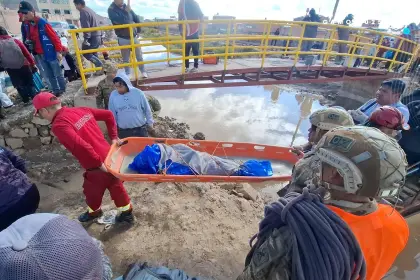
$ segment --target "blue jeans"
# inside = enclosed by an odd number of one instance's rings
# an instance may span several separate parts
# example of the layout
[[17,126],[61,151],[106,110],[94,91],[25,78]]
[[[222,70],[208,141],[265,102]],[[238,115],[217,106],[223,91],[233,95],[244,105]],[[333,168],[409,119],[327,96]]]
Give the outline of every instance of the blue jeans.
[[[82,45],[82,50],[96,49],[99,48],[102,43],[102,39],[101,36],[94,36],[90,38],[89,37],[88,41],[90,45],[89,46],[85,45]],[[86,59],[90,61],[97,67],[102,67],[102,63],[100,59],[98,58],[98,54],[96,53],[90,53],[82,55],[86,58]]]
[[36,60],[38,64],[39,62],[39,66],[43,68],[45,76],[52,88],[49,90],[52,90],[54,94],[60,94],[64,92],[65,92],[66,86],[66,81],[65,81],[62,69],[58,60],[51,61],[47,61],[45,60],[43,55],[37,55],[35,56],[39,58]]
[[52,89],[52,87],[43,68],[42,67],[41,63],[42,57],[38,55],[35,55],[34,58],[35,58],[35,62],[39,70],[41,76],[44,81],[50,90]]

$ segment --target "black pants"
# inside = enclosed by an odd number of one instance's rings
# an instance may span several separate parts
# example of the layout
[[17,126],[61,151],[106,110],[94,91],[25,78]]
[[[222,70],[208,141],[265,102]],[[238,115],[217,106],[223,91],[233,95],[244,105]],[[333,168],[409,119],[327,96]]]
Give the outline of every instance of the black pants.
[[271,43],[272,46],[276,46],[277,44],[277,40],[272,40]]
[[39,191],[34,183],[30,188],[15,205],[13,205],[4,212],[0,214],[0,232],[22,217],[35,213],[37,209],[39,204],[40,198]]
[[36,93],[35,86],[33,79],[33,76],[31,68],[29,66],[25,65],[19,69],[6,69],[6,70],[10,77],[11,81],[13,85],[17,90],[24,103],[25,103],[29,102],[30,98],[34,97]]
[[118,137],[121,139],[129,137],[148,137],[148,134],[147,125],[143,125],[145,126],[135,128],[125,129],[118,128]]
[[[199,42],[192,42],[190,43],[186,43],[185,50],[185,56],[189,56],[192,49],[192,51],[194,56],[198,56],[199,54]],[[192,39],[198,39],[199,37],[198,32],[195,33],[195,34],[186,37],[187,40]],[[197,68],[198,68],[198,58],[195,58],[194,61],[194,67]],[[185,63],[186,68],[189,68],[189,59],[187,59],[186,58]]]

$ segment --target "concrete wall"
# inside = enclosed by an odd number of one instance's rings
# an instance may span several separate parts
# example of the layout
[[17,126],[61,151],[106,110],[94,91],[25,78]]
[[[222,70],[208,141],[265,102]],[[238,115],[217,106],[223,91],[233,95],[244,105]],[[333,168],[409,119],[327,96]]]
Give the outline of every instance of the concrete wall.
[[376,80],[360,81],[355,81],[343,82],[342,87],[338,93],[335,102],[336,105],[344,107],[350,109],[354,109],[358,107],[370,99],[374,98],[377,90],[385,79],[380,79]]

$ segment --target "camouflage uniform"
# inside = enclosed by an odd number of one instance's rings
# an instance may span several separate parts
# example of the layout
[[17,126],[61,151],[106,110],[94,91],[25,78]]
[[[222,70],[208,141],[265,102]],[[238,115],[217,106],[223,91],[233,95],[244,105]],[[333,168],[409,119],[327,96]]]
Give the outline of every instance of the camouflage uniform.
[[[319,172],[319,160],[313,157],[313,151],[315,147],[313,147],[311,151],[307,152],[304,157],[297,162],[294,167],[292,173],[292,178],[287,188],[286,192],[301,192],[304,187],[306,187]],[[315,126],[320,130],[329,130],[336,127],[343,126],[350,126],[354,125],[351,115],[344,110],[337,108],[328,108],[326,109],[322,109],[315,112],[310,116],[310,123]]]
[[109,99],[111,92],[116,89],[115,88],[113,83],[113,79],[117,73],[118,69],[116,65],[110,61],[106,61],[103,65],[103,69],[106,74],[105,78],[99,82],[96,91],[96,99],[97,107],[103,109],[108,109],[108,105]]

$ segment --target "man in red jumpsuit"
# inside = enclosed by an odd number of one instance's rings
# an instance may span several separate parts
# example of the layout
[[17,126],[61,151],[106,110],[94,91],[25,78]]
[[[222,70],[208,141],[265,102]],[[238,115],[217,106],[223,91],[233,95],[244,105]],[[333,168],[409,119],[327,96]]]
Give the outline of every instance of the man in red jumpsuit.
[[101,205],[103,196],[106,189],[110,192],[111,197],[118,208],[121,212],[117,218],[117,222],[127,222],[131,223],[134,221],[130,199],[121,181],[108,172],[105,167],[104,162],[110,147],[96,121],[105,121],[109,136],[114,144],[117,140],[117,131],[116,122],[111,111],[82,107],[72,108],[62,107],[61,102],[57,97],[48,92],[42,92],[33,98],[33,104],[36,110],[35,114],[52,122],[52,131],[59,141],[62,144],[77,158],[81,165],[85,170],[84,177],[83,190],[89,210],[79,216],[79,222],[88,222],[94,220],[102,215]]

